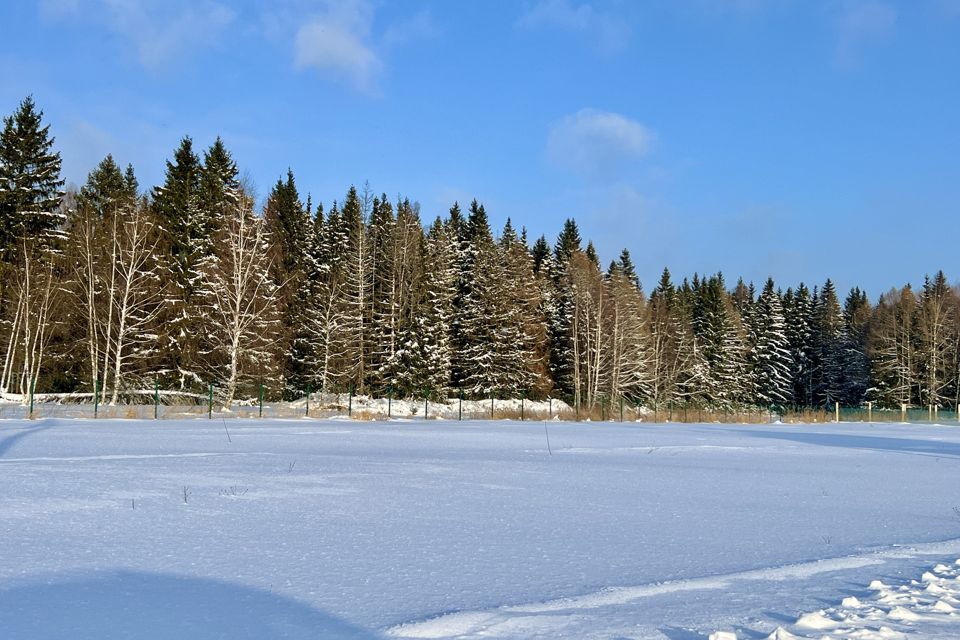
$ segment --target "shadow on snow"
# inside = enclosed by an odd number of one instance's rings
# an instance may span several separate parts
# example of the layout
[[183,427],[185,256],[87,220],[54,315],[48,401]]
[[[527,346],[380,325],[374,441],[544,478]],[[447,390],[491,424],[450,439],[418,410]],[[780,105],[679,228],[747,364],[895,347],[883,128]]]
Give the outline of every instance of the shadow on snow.
[[300,602],[266,591],[217,581],[180,576],[127,571],[41,576],[0,590],[0,626],[4,638],[38,640],[100,640],[137,638],[143,640],[161,639],[208,640],[228,638],[232,640],[319,639],[375,640],[381,636],[353,626]]

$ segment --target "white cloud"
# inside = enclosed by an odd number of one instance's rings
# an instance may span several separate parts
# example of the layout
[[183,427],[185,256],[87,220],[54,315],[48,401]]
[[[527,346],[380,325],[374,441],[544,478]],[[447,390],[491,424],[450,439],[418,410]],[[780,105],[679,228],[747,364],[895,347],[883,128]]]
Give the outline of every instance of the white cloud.
[[606,53],[614,53],[624,48],[629,41],[630,29],[622,18],[599,10],[587,3],[576,5],[569,0],[541,0],[520,17],[517,23],[519,27],[531,29],[546,28],[554,28],[579,33],[594,40],[599,49]]
[[638,122],[620,114],[592,109],[584,109],[574,114],[566,117],[553,125],[548,136],[546,150],[547,159],[556,166],[568,169],[588,178],[611,178],[628,164],[648,153],[652,146],[654,135],[648,128]]
[[135,49],[139,60],[145,67],[158,69],[194,50],[208,46],[219,38],[236,17],[235,12],[224,4],[210,0],[199,0],[191,3],[151,2],[144,0],[98,0],[94,2],[82,3],[77,0],[44,0],[40,6],[41,14],[47,19],[70,20],[81,18],[103,25]]
[[880,43],[892,36],[897,22],[897,13],[894,7],[884,2],[873,0],[845,0],[836,21],[837,36],[838,38],[835,59],[836,64],[843,69],[852,69],[860,64],[864,48]]
[[351,2],[341,4],[331,4],[326,12],[315,16],[298,28],[294,42],[295,65],[299,68],[313,68],[322,74],[346,81],[359,90],[369,92],[374,89],[376,76],[383,65],[369,42],[373,11],[366,2]]
[[276,34],[283,24],[294,25],[294,62],[298,69],[312,69],[327,77],[344,82],[365,93],[377,93],[377,79],[384,68],[382,56],[386,49],[435,36],[439,31],[430,12],[425,10],[388,25],[382,31],[374,29],[375,16],[374,5],[367,0],[328,0],[322,4],[322,11],[313,13],[304,18],[299,10],[280,15],[267,15],[264,20],[269,32]]

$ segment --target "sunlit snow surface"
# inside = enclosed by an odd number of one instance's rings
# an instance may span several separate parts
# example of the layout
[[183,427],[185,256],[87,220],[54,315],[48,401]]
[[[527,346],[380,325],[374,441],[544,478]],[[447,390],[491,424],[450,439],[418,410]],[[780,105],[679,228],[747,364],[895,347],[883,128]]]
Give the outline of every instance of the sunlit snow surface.
[[560,638],[658,638],[694,640],[722,630],[741,638],[790,637],[960,637],[960,601],[955,561],[960,555],[960,429],[951,426],[787,425],[685,425],[403,421],[376,423],[303,420],[90,421],[82,420],[0,421],[0,637],[7,638]]

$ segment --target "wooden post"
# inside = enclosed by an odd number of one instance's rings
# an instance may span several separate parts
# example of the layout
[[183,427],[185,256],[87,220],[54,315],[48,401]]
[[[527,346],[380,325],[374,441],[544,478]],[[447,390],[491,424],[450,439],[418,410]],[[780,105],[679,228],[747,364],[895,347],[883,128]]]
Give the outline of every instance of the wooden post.
[[305,416],[309,418],[309,409],[311,390],[311,385],[308,383],[307,385],[305,399],[306,399],[305,406]]
[[623,408],[624,404],[623,397],[621,394],[620,399],[620,422],[623,422]]
[[159,379],[155,378],[154,409],[154,420],[158,419],[159,395],[159,385],[158,380]]
[[95,420],[98,416],[99,396],[99,380],[95,378],[94,383],[94,416]]
[[494,399],[491,391],[490,400],[491,405],[490,408],[490,419],[493,420],[494,418]]
[[458,389],[458,401],[459,399],[458,408],[458,421],[462,421],[462,410],[463,394],[462,389]]
[[348,416],[352,418],[352,402],[354,390],[353,384],[351,384],[349,388],[348,405]]
[[549,398],[548,399],[548,418],[552,420],[553,415],[552,414],[552,397],[551,397]]
[[520,421],[524,421],[524,415],[525,393],[521,393],[521,406],[520,417]]
[[424,390],[424,419],[426,420],[428,417],[428,402],[429,392],[428,390]]
[[872,424],[872,401],[868,401],[868,422]]
[[209,384],[208,403],[208,419],[212,419],[213,394],[213,384],[211,383]]
[[933,406],[932,404],[928,404],[928,421],[933,422]]
[[30,392],[30,412],[29,417],[32,419],[34,416],[34,399],[36,378],[35,376],[31,381]]
[[906,421],[906,405],[905,403],[901,403],[901,421],[905,423]]
[[388,418],[392,418],[392,385],[388,387]]
[[835,400],[835,422],[839,424],[839,402]]

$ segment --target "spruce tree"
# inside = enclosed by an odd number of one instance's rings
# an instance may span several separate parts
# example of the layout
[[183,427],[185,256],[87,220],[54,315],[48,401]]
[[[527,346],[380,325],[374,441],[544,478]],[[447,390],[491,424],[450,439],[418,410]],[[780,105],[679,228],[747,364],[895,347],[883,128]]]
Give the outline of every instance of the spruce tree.
[[4,118],[0,142],[0,250],[5,261],[10,262],[10,254],[20,238],[36,239],[45,242],[64,224],[65,217],[59,206],[62,195],[61,160],[59,152],[53,150],[54,138],[50,135],[49,126],[42,123],[43,112],[39,110],[30,96],[22,101],[14,114]]
[[775,291],[773,280],[769,278],[757,302],[756,314],[756,323],[757,331],[751,355],[754,374],[755,390],[754,402],[762,406],[787,404],[792,401],[793,393],[792,364],[789,341],[786,334],[785,322],[780,295]]

